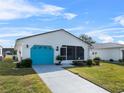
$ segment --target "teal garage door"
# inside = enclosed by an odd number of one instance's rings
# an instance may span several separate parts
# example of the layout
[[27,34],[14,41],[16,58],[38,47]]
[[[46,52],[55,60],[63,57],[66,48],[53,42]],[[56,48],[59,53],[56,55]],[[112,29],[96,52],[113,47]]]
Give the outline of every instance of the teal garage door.
[[31,54],[32,64],[35,65],[41,65],[39,64],[43,65],[48,64],[53,64],[54,62],[53,63],[54,59],[54,51],[52,47],[50,46],[46,46],[34,45],[31,49]]

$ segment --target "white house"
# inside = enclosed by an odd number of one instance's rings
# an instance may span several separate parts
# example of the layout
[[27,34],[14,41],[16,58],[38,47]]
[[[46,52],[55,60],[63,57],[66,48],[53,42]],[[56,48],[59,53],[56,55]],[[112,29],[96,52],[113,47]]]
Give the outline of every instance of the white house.
[[22,38],[17,39],[16,42],[15,46],[15,50],[17,50],[17,55],[20,62],[22,59],[31,58],[33,62],[33,64],[52,64],[56,62],[56,57],[59,55],[63,57],[63,60],[66,60],[68,62],[67,60],[76,60],[78,59],[83,60],[87,60],[89,57],[89,44],[88,44],[84,42],[80,39],[72,34],[68,32],[63,29],[58,30],[54,31],[53,31],[40,34],[30,36]]
[[2,51],[3,47],[1,45],[0,47],[0,60],[2,60],[3,54],[2,56]]
[[124,59],[124,44],[110,43],[103,43],[99,44],[93,44],[92,48],[90,50],[90,58],[92,58],[92,59],[96,57],[99,57],[103,60],[108,60],[112,59],[115,60]]

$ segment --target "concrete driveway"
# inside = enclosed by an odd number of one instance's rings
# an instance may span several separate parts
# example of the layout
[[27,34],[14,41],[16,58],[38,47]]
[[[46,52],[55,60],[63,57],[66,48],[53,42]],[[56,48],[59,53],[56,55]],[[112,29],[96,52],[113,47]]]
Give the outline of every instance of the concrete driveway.
[[40,77],[46,84],[53,93],[111,93],[98,86],[80,77],[79,76],[72,73],[66,70],[59,66],[53,65],[37,65],[33,66],[34,69]]

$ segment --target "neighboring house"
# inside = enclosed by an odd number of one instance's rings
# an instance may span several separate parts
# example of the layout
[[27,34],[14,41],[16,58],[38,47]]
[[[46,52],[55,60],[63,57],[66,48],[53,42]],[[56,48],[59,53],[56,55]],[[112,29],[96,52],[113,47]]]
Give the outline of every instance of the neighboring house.
[[9,55],[10,56],[11,54],[11,57],[14,53],[14,48],[3,48],[1,45],[0,47],[0,60],[2,60],[5,56]]
[[4,58],[6,55],[12,55],[10,56],[14,55],[14,48],[2,48],[2,54]]
[[63,29],[58,30],[54,31],[53,31],[40,34],[30,36],[22,38],[17,39],[16,42],[15,46],[15,50],[17,50],[17,55],[20,62],[22,59],[31,58],[33,62],[33,64],[54,64],[56,61],[56,56],[61,55],[63,58],[63,60],[76,60],[78,59],[83,60],[87,60],[89,57],[89,46],[88,44],[84,42],[80,39],[72,34],[68,32]]
[[124,44],[110,43],[102,43],[100,44],[93,44],[91,49],[90,52],[90,56],[92,59],[96,57],[99,57],[103,60],[108,60],[112,59],[115,60],[124,59]]
[[0,62],[2,59],[2,48],[4,47],[0,46]]

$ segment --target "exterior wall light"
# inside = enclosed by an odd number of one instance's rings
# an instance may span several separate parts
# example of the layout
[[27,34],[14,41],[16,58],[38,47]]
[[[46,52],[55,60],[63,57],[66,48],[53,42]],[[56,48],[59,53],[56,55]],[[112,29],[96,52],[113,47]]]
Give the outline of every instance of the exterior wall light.
[[29,48],[29,45],[27,43],[26,47]]
[[58,45],[56,48],[56,51],[60,50],[59,49]]

